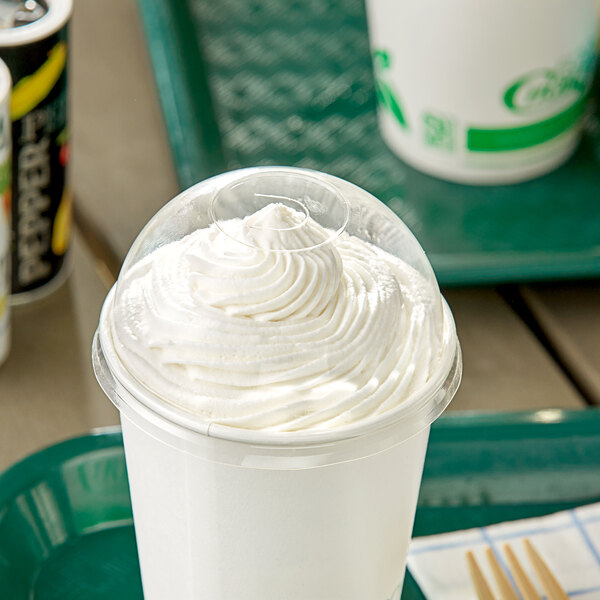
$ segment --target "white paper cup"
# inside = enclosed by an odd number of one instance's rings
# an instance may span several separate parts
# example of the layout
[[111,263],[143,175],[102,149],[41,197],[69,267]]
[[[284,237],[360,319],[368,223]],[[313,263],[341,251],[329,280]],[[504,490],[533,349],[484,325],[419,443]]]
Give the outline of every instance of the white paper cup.
[[381,134],[390,148],[408,163],[425,172],[450,180],[473,184],[514,183],[544,174],[562,163],[572,154],[579,140],[582,118],[594,71],[598,16],[597,0],[426,0],[367,0],[369,28],[378,100],[378,112]]
[[[242,429],[203,421],[154,395],[143,383],[135,379],[121,361],[111,341],[110,315],[119,284],[107,295],[93,349],[93,365],[99,383],[120,412],[145,600],[229,600],[234,597],[255,600],[399,600],[430,426],[449,403],[458,386],[462,369],[461,356],[451,312],[440,295],[441,357],[438,369],[425,385],[396,408],[361,424],[320,431],[274,432]],[[347,197],[368,195],[357,187],[328,176],[301,170],[252,169],[212,179],[182,194],[157,222],[151,221],[133,247],[123,269],[172,235],[175,213],[188,225],[191,213],[203,222],[193,201],[233,180],[246,181],[248,176],[318,177],[323,184],[338,185]],[[396,227],[376,227],[394,238],[417,263],[422,251],[395,215]],[[376,203],[372,217],[382,225],[393,221],[377,220],[388,209]]]

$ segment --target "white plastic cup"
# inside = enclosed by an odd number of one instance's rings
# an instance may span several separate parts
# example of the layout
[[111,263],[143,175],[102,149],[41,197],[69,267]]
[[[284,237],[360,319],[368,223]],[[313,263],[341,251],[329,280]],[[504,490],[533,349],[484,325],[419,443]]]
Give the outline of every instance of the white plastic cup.
[[471,184],[515,183],[545,174],[564,162],[576,149],[580,136],[582,118],[594,71],[598,22],[598,4],[597,0],[408,0],[367,0],[367,7],[377,93],[380,131],[388,146],[407,163],[425,172],[448,180]]
[[[120,360],[111,341],[110,317],[112,304],[119,291],[118,282],[107,297],[94,341],[93,364],[98,381],[120,413],[145,600],[229,600],[236,597],[257,600],[399,600],[430,426],[448,404],[458,387],[462,369],[460,351],[451,312],[435,287],[440,307],[441,359],[434,376],[404,403],[377,418],[338,430],[279,432],[241,429],[202,421],[155,396],[144,383],[135,379]],[[148,224],[128,254],[124,270],[157,247],[180,235],[179,224],[186,230],[205,225],[210,212],[204,214],[208,198],[225,188],[235,191],[237,183],[280,181],[321,186],[324,194],[335,187],[349,202],[352,214],[363,211],[358,223],[369,235],[380,232],[379,244],[391,239],[426,276],[434,277],[419,246],[400,220],[360,188],[327,175],[297,169],[261,168],[229,173],[196,185],[171,202]],[[233,191],[219,208],[224,211],[235,204]],[[262,186],[258,198],[269,196]]]

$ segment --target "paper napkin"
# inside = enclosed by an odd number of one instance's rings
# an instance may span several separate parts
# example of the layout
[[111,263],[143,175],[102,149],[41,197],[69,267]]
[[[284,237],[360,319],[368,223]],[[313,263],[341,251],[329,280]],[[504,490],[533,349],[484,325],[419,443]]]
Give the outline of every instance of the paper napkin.
[[508,541],[542,596],[544,591],[537,582],[521,541],[526,537],[530,539],[569,596],[576,600],[600,600],[600,503],[560,512],[543,517],[507,522],[490,526],[413,539],[409,553],[408,568],[428,600],[476,600],[465,557],[466,550],[473,551],[482,570],[496,593],[495,583],[485,555],[485,548],[490,546],[506,568],[503,546]]

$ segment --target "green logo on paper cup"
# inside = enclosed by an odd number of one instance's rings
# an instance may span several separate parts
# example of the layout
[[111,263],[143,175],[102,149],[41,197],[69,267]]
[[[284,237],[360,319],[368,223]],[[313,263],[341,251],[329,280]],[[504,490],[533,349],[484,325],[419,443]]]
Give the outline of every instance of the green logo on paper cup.
[[391,59],[389,53],[384,50],[375,50],[373,54],[373,58],[375,74],[375,88],[377,99],[380,105],[391,113],[397,120],[401,127],[408,129],[408,125],[396,93],[394,91],[392,85],[386,82],[385,71],[391,66]]
[[586,93],[592,77],[595,59],[595,52],[587,50],[575,59],[567,60],[552,68],[542,68],[534,70],[522,76],[508,86],[504,93],[503,98],[504,103],[508,109],[515,113],[522,114],[532,114],[556,107],[560,108],[565,107],[583,97]]
[[503,95],[503,103],[513,113],[521,117],[532,116],[531,122],[517,122],[511,127],[487,127],[473,126],[467,128],[467,150],[477,152],[504,152],[525,149],[547,142],[571,129],[579,123],[585,110],[595,64],[595,51],[588,49],[572,60],[563,61],[554,67],[534,70],[520,77],[506,88]]
[[444,151],[451,152],[455,149],[456,125],[455,120],[448,117],[426,111],[423,115],[424,138],[423,139],[425,145]]

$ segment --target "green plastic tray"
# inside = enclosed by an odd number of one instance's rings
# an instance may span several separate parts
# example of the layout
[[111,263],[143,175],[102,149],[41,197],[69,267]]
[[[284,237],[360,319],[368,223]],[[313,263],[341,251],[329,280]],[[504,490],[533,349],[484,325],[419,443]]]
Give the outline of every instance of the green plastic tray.
[[218,172],[254,165],[293,165],[326,171],[360,185],[388,204],[411,228],[429,254],[441,285],[468,284],[600,276],[600,120],[592,109],[584,139],[577,153],[567,164],[546,177],[515,186],[473,187],[443,182],[407,167],[386,148],[377,130],[375,98],[363,0],[285,0],[140,0],[139,2],[180,183],[183,188]]
[[[142,594],[121,435],[118,429],[70,440],[34,454],[0,475],[0,599],[19,600],[141,600]],[[544,411],[503,415],[453,415],[442,417],[432,428],[414,531],[416,536],[544,514],[600,500],[600,411],[590,409],[576,412]],[[423,600],[422,593],[408,574],[402,596],[402,600]]]

